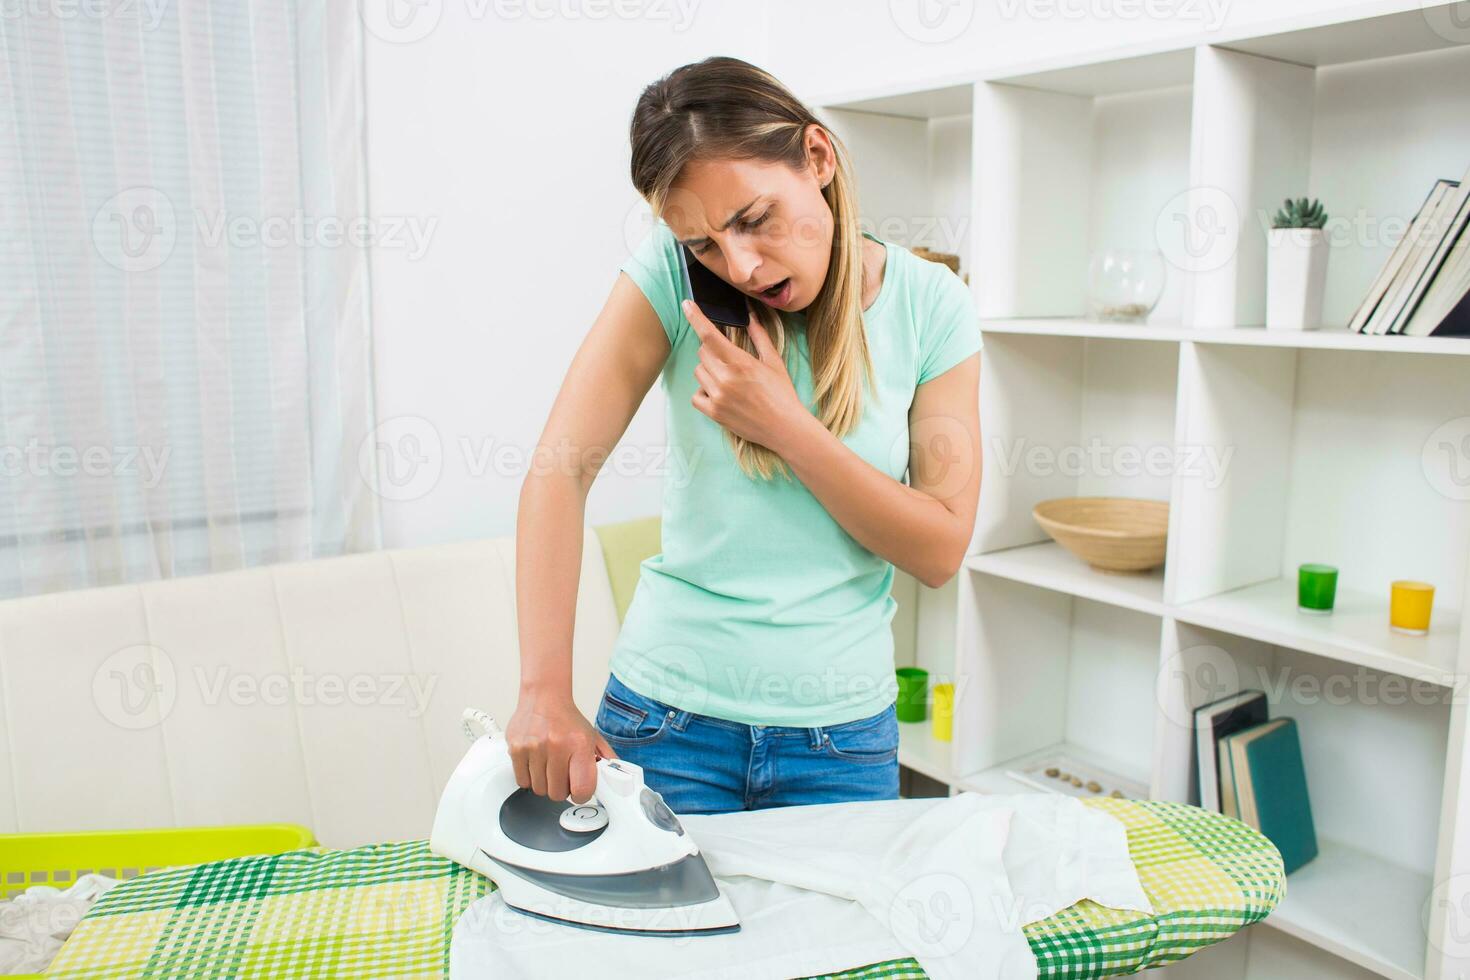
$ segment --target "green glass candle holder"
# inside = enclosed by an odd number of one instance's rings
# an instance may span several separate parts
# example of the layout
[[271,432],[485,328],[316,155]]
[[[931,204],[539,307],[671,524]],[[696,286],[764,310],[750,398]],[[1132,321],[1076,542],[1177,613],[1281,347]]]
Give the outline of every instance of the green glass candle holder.
[[928,673],[926,669],[915,667],[898,667],[895,672],[898,684],[898,691],[896,699],[896,711],[897,719],[902,722],[915,722],[925,720],[927,713]]
[[1298,603],[1299,612],[1321,615],[1330,613],[1334,606],[1338,569],[1331,565],[1309,563],[1299,565]]

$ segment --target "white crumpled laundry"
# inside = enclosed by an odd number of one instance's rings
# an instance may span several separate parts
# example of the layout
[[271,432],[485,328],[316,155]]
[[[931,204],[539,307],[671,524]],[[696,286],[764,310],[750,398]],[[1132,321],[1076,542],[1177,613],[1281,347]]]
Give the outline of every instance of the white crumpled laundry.
[[43,885],[33,886],[10,901],[0,901],[0,975],[32,973],[40,973],[48,966],[76,925],[96,901],[118,882],[104,875],[89,874],[82,876],[65,890]]
[[738,933],[696,937],[634,936],[593,931],[532,919],[506,907],[498,891],[470,905],[456,925],[451,942],[450,971],[453,980],[500,980],[587,971],[616,976],[719,978],[784,978],[834,972],[912,955],[932,978],[1032,980],[1038,967],[1021,928],[1086,898],[1111,907],[1153,912],[1127,852],[1126,831],[1116,819],[1073,798],[1049,794],[986,795],[963,793],[947,798],[823,804],[681,818],[736,910],[742,925]]

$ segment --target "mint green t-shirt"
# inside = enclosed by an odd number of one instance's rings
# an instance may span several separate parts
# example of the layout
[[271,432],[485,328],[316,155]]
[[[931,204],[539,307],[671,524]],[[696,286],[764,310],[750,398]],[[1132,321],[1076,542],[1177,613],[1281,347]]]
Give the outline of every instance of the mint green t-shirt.
[[[892,564],[854,540],[799,480],[748,478],[738,465],[722,427],[692,405],[701,341],[679,307],[684,297],[675,235],[659,221],[620,268],[638,285],[656,311],[672,347],[660,379],[668,400],[661,553],[646,559],[611,658],[611,671],[630,688],[679,708],[747,724],[812,727],[838,724],[876,714],[894,701]],[[880,294],[863,314],[879,391],[864,386],[861,421],[842,441],[871,465],[907,483],[908,414],[917,386],[948,370],[982,348],[979,320],[968,286],[944,265],[921,259],[907,249],[864,233],[887,248]],[[788,327],[787,361],[798,397],[816,414],[803,314],[782,314]]]

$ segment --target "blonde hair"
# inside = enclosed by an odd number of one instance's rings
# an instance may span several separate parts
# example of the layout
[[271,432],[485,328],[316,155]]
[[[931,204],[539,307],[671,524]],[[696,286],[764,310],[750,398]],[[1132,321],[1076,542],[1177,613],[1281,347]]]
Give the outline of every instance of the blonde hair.
[[[821,125],[809,109],[768,73],[738,58],[713,57],[681,67],[646,87],[638,99],[630,127],[632,184],[657,215],[662,215],[672,187],[687,164],[694,160],[747,159],[784,163],[799,171],[807,169],[805,137],[809,125]],[[836,154],[835,172],[822,193],[834,217],[832,251],[826,280],[806,312],[807,340],[818,419],[839,439],[851,431],[861,419],[863,394],[859,366],[876,393],[872,361],[862,318],[863,270],[862,235],[857,218],[856,183],[845,145],[823,125]],[[771,450],[727,431],[738,464],[748,476],[770,479],[776,471],[792,479],[787,463]],[[787,338],[781,312],[756,300],[750,306],[785,361]],[[723,327],[726,336],[755,357],[757,352],[745,328]]]

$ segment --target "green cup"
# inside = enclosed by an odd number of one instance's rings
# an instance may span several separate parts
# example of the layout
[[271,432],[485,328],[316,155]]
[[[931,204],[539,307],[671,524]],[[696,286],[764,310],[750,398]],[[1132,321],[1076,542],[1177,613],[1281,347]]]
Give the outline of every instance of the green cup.
[[916,667],[898,667],[895,672],[898,684],[898,691],[896,699],[896,709],[897,719],[902,722],[917,722],[925,720],[927,713],[928,673],[925,669]]
[[1299,566],[1298,608],[1302,612],[1316,614],[1330,613],[1334,606],[1338,569],[1331,565],[1307,563]]

